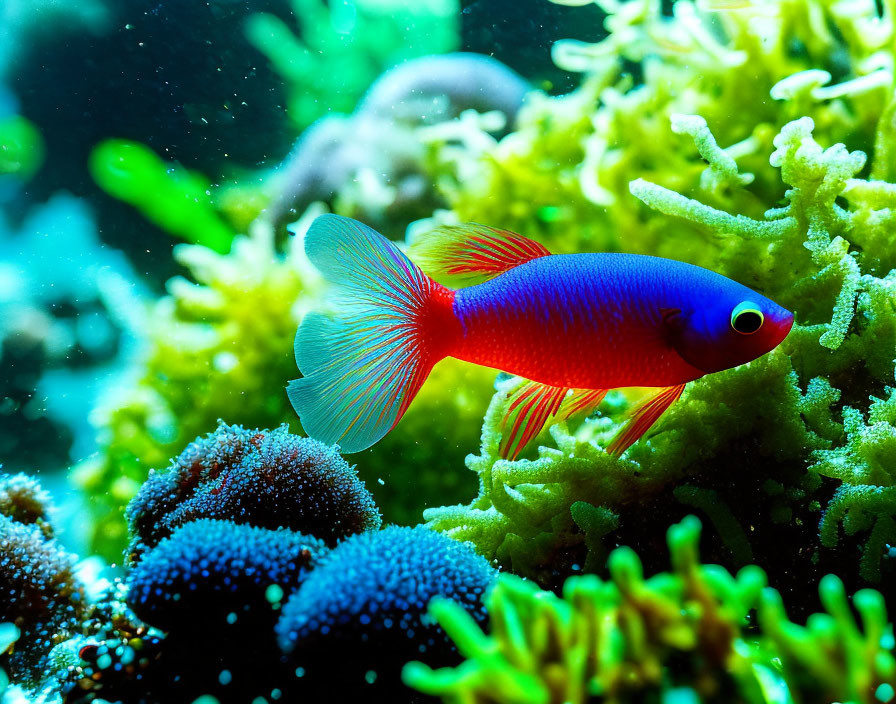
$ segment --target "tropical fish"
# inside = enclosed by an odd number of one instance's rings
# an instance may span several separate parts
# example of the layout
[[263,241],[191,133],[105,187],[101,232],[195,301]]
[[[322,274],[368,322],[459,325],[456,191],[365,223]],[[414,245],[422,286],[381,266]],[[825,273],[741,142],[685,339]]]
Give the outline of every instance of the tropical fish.
[[688,381],[754,360],[776,347],[790,332],[794,315],[767,298],[717,273],[686,263],[649,256],[613,253],[552,255],[543,245],[512,232],[476,224],[440,228],[426,237],[416,251],[433,274],[483,282],[452,290],[429,277],[389,240],[358,221],[330,214],[316,218],[303,241],[308,257],[341,294],[335,318],[314,311],[305,316],[296,334],[295,355],[302,378],[290,382],[287,393],[308,435],[354,453],[372,446],[397,424],[436,363],[449,356],[508,372],[528,379],[511,394],[504,419],[500,454],[514,459],[548,421],[595,409],[609,390],[622,387],[656,387],[651,396],[637,408],[606,450],[617,456],[643,435],[680,395]]

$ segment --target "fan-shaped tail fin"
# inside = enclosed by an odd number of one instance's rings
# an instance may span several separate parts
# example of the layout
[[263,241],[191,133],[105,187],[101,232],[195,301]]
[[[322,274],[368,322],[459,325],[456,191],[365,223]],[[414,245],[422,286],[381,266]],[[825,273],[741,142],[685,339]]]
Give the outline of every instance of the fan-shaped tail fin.
[[398,423],[435,363],[445,356],[460,328],[452,309],[454,293],[428,278],[392,242],[358,221],[334,215],[322,215],[313,222],[305,238],[305,250],[310,260],[339,290],[339,315],[331,318],[316,312],[306,315],[297,332],[295,343],[296,362],[304,377],[290,382],[287,393],[308,435],[329,444],[339,444],[343,452],[357,452],[373,445]]

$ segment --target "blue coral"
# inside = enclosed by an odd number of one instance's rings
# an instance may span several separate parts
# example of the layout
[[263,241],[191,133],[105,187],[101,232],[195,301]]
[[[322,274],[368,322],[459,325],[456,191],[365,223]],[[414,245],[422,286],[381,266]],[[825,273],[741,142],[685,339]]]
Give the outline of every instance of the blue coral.
[[443,631],[426,616],[428,604],[434,596],[447,597],[461,604],[478,622],[486,620],[482,598],[498,573],[469,547],[422,527],[412,528],[393,527],[352,537],[335,548],[286,604],[276,628],[281,646],[305,673],[309,687],[324,686],[337,671],[347,692],[368,693],[398,687],[399,663],[414,657],[429,662],[451,661],[452,649]]
[[264,623],[268,621],[268,632],[274,622],[274,607],[282,595],[298,587],[309,570],[328,548],[320,540],[287,530],[271,530],[219,520],[201,519],[180,527],[146,554],[129,575],[127,603],[142,620],[163,630],[202,633],[223,630],[249,620],[252,630],[264,631]]
[[0,663],[9,670],[15,680],[26,685],[34,685],[43,674],[46,656],[52,647],[71,633],[79,630],[87,611],[87,604],[83,588],[75,575],[75,557],[65,552],[55,540],[47,539],[39,526],[19,522],[0,513],[0,622],[12,622],[20,629],[21,635],[6,663],[6,657],[0,657]]
[[102,686],[96,690],[105,700],[134,702],[191,701],[202,695],[213,695],[220,701],[250,701],[260,696],[269,698],[273,689],[283,689],[290,679],[280,666],[280,654],[273,629],[283,598],[298,587],[328,548],[323,541],[286,529],[273,530],[224,520],[200,519],[179,527],[142,556],[127,578],[126,604],[143,622],[167,632],[154,644],[141,637],[142,648],[136,653],[148,661],[146,666],[116,671],[117,661],[111,656],[104,659],[100,653],[104,645],[110,655],[134,642],[128,634],[117,634],[112,644],[104,643],[91,660],[89,689],[97,678]]
[[152,472],[128,507],[128,521],[137,541],[133,547],[138,551],[153,546],[179,526],[201,518],[226,519],[238,523],[274,529],[282,527],[316,536],[331,545],[343,537],[379,527],[382,519],[371,495],[354,471],[334,449],[314,440],[290,434],[285,425],[273,430],[250,430],[221,423],[216,431],[190,444],[165,472]]

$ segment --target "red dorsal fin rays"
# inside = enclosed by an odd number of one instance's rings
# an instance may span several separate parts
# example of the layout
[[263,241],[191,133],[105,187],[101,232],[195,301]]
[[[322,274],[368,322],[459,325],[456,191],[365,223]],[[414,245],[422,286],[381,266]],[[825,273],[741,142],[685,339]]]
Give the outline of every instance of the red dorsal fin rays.
[[463,225],[443,226],[420,236],[414,242],[410,251],[412,258],[428,273],[438,279],[451,279],[461,282],[469,282],[491,278],[525,262],[552,254],[544,245],[516,233],[473,223]]
[[637,441],[681,395],[686,385],[684,384],[662,388],[635,407],[628,422],[617,434],[607,448],[608,454],[618,457],[629,447]]
[[577,389],[567,396],[569,389],[565,387],[558,387],[527,381],[512,392],[508,400],[508,404],[502,424],[503,429],[500,450],[501,457],[515,460],[529,442],[538,435],[552,416],[557,420],[562,420],[576,413],[593,410],[603,399],[608,391],[603,389],[593,390]]

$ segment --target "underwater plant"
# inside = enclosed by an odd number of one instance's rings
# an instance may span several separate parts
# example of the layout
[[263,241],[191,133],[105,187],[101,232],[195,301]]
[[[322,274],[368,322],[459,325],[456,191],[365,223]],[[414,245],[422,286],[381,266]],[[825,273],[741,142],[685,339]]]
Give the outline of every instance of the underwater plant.
[[288,85],[287,109],[296,127],[303,129],[328,112],[350,113],[358,100],[376,78],[388,68],[415,57],[452,51],[458,47],[459,17],[457,0],[422,0],[411,5],[393,0],[352,0],[330,5],[321,0],[290,0],[290,5],[298,26],[298,34],[277,17],[268,13],[258,13],[247,18],[246,31],[250,42],[266,57]]
[[284,605],[277,627],[278,639],[294,667],[301,668],[309,691],[333,691],[333,678],[338,677],[341,695],[387,697],[386,692],[395,692],[394,697],[403,699],[398,678],[402,660],[419,656],[432,664],[451,659],[451,649],[443,631],[429,620],[425,612],[431,599],[438,596],[453,603],[476,622],[484,622],[482,597],[498,573],[470,548],[422,527],[392,527],[347,538],[328,554]]
[[[531,100],[520,114],[517,130],[475,158],[449,151],[433,164],[453,211],[435,219],[491,222],[544,240],[554,251],[617,250],[655,254],[702,265],[745,284],[794,311],[797,325],[779,349],[749,364],[694,382],[653,433],[617,460],[603,450],[631,401],[610,395],[597,416],[575,425],[555,424],[537,456],[510,462],[500,459],[501,422],[514,382],[508,382],[494,397],[483,424],[481,451],[466,462],[480,479],[480,493],[470,504],[425,510],[426,525],[458,539],[472,541],[483,556],[547,586],[580,569],[597,570],[612,543],[651,544],[660,526],[696,509],[713,527],[713,558],[733,566],[759,562],[786,589],[835,568],[848,582],[881,580],[888,545],[896,544],[888,493],[892,446],[886,439],[896,339],[892,161],[893,7],[885,2],[883,15],[869,3],[830,5],[804,0],[710,12],[691,2],[676,2],[667,17],[658,1],[634,0],[607,6],[609,37],[598,44],[562,43],[554,48],[558,64],[588,72],[580,89],[568,96]],[[624,73],[624,60],[638,63],[638,80]],[[865,551],[860,562],[851,557],[858,543]],[[742,81],[742,66],[750,66],[752,79]],[[837,536],[841,517],[847,536]],[[838,480],[846,484],[831,497]]]
[[130,530],[136,541],[132,548],[132,558],[139,559],[136,553],[155,546],[179,527],[200,519],[218,519],[270,529],[284,528],[316,536],[331,546],[348,535],[380,528],[381,518],[371,495],[352,469],[334,449],[316,441],[290,434],[286,425],[274,430],[249,430],[221,422],[216,430],[188,445],[165,471],[152,471],[128,506],[127,515]]
[[734,574],[717,565],[700,564],[698,549],[702,524],[692,515],[670,528],[667,537],[672,569],[645,579],[641,561],[631,548],[621,546],[609,555],[607,581],[595,575],[569,577],[560,597],[514,575],[502,574],[485,599],[490,619],[487,631],[453,602],[434,600],[429,608],[433,618],[443,626],[466,659],[459,667],[436,669],[415,661],[405,667],[403,677],[407,685],[450,702],[531,704],[652,701],[777,703],[850,701],[871,704],[893,700],[896,678],[893,633],[880,592],[865,588],[851,597],[859,618],[854,615],[842,583],[834,574],[823,578],[818,587],[825,612],[813,614],[804,627],[788,620],[779,591],[768,586],[765,572],[753,564]]

